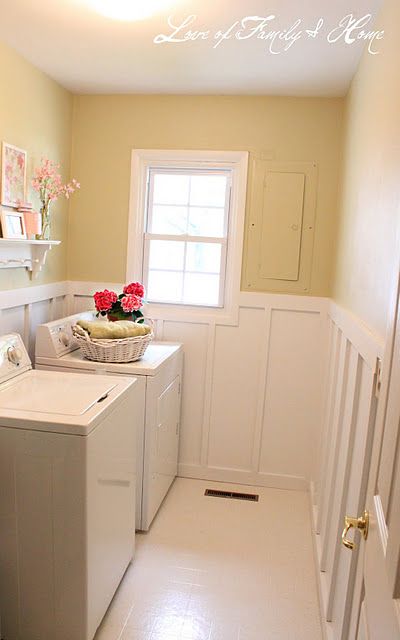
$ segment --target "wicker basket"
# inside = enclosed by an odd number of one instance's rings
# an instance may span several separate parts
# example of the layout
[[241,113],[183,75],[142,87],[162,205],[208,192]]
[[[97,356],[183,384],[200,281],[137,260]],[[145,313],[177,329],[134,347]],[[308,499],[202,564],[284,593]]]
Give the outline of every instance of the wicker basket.
[[142,357],[153,338],[152,332],[144,336],[140,336],[120,339],[110,339],[106,340],[100,339],[92,339],[86,331],[81,327],[76,325],[72,327],[73,334],[77,342],[85,357],[90,360],[102,362],[117,363],[124,363],[136,361]]

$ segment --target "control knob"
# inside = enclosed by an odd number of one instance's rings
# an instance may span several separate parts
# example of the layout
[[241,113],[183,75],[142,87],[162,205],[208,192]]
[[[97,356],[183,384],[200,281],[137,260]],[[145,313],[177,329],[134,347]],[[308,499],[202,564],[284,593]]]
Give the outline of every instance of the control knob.
[[70,343],[70,338],[68,334],[64,331],[63,331],[59,333],[59,339],[60,343],[66,347],[68,347]]
[[14,346],[10,346],[7,350],[7,355],[10,362],[16,365],[19,365],[23,357],[23,354],[20,348]]

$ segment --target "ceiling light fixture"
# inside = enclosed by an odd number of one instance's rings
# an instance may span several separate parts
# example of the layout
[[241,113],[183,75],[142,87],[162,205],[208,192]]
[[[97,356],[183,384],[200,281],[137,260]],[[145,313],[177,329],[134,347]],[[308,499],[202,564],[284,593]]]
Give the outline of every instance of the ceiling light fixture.
[[126,21],[132,21],[144,19],[151,16],[155,13],[171,4],[171,0],[86,0],[87,4],[94,10],[104,16],[115,20]]

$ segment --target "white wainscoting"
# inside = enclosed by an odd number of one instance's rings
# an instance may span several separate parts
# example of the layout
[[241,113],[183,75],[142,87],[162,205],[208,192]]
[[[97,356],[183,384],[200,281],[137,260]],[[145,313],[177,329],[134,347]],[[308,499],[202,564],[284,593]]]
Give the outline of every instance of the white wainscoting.
[[[240,296],[238,321],[236,325],[185,319],[182,313],[172,316],[155,318],[156,339],[183,342],[185,352],[179,474],[183,476],[299,490],[307,490],[316,473],[316,463],[320,442],[322,383],[327,349],[326,330],[329,301],[323,298],[242,292]],[[95,290],[106,287],[116,288],[121,285],[107,283],[65,282],[0,293],[0,333],[20,331],[33,356],[34,336],[37,324],[73,313],[93,308],[91,296]]]
[[31,358],[34,356],[36,326],[69,314],[73,298],[70,294],[70,283],[66,282],[55,283],[5,291],[0,291],[0,335],[16,332],[22,336]]
[[[322,382],[326,356],[326,320],[329,300],[322,298],[241,292],[237,324],[203,320],[199,321],[180,310],[174,315],[169,308],[167,320],[160,311],[155,320],[157,339],[183,342],[185,351],[182,417],[179,472],[181,476],[301,490],[308,489],[310,480],[315,478],[317,456],[320,444]],[[74,313],[91,307],[91,295],[96,289],[114,284],[71,282],[71,292],[74,296]]]
[[321,451],[319,456],[321,464],[318,484],[312,486],[315,549],[321,608],[325,637],[334,640],[350,640],[356,637],[350,627],[353,623],[352,601],[356,604],[361,598],[361,584],[356,580],[360,561],[359,544],[352,552],[340,544],[345,515],[358,517],[364,511],[366,487],[368,476],[377,402],[375,392],[377,359],[382,357],[384,346],[381,340],[370,332],[356,317],[331,302],[328,317],[328,354],[325,380]]

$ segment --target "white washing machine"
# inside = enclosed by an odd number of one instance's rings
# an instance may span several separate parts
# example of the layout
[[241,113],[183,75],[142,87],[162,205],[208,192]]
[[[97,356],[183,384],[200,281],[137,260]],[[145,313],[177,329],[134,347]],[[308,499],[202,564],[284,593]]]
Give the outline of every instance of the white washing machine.
[[36,337],[36,348],[35,365],[37,369],[44,369],[53,371],[98,373],[112,375],[136,376],[141,393],[141,413],[140,426],[137,431],[137,482],[136,505],[136,530],[147,531],[177,474],[179,439],[183,350],[181,344],[162,342],[154,342],[150,344],[140,361],[124,364],[102,363],[91,361],[85,358],[73,337],[71,328],[81,317],[90,320],[95,318],[93,311],[79,314],[38,326]]
[[71,376],[65,373],[32,370],[30,360],[19,334],[0,336],[0,578],[1,636],[3,640],[92,640],[134,552],[135,434],[131,424],[142,418],[138,414],[139,385],[134,378],[81,375]]

